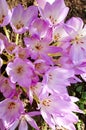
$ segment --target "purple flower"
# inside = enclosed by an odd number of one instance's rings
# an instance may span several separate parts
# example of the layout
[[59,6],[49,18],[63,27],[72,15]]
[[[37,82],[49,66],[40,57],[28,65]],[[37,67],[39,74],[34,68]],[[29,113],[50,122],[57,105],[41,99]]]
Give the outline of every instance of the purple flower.
[[19,58],[16,58],[16,60],[15,58],[13,62],[9,62],[6,69],[7,74],[9,75],[12,83],[16,83],[17,82],[20,86],[25,87],[30,87],[32,79],[33,73],[33,66],[29,61],[25,61]]
[[16,44],[13,42],[8,42],[8,40],[5,44],[5,49],[9,55],[12,55],[15,48],[16,48]]
[[71,45],[70,51],[69,52],[70,58],[72,61],[74,65],[83,64],[81,63],[86,62],[86,26],[83,27],[83,23],[82,19],[73,17],[67,21],[65,26],[65,30],[66,30],[70,37],[70,41],[69,42]]
[[[67,32],[65,31],[64,27],[64,23],[62,23],[53,28],[53,41],[58,43],[56,44],[58,45],[60,44],[64,41],[63,45],[64,43],[65,45],[68,40],[67,39],[69,36]],[[63,49],[64,49],[64,48],[63,47]]]
[[85,63],[86,63],[86,54],[85,45],[73,44],[70,49],[69,55],[71,60],[72,60],[73,64],[77,66],[78,65]]
[[12,83],[9,78],[3,77],[4,76],[0,77],[0,91],[3,93],[4,97],[9,98],[13,97],[15,93],[16,90],[14,89],[16,88],[15,84]]
[[13,9],[11,23],[12,28],[14,31],[15,32],[21,34],[25,32],[28,28],[33,20],[34,19],[37,17],[38,13],[37,7],[35,6],[31,6],[29,7],[25,10],[22,5],[19,5]]
[[[23,114],[20,116],[20,118],[15,121],[12,125],[11,127],[10,130],[15,130],[16,127],[18,126],[18,128],[19,130],[28,130],[28,124],[31,125],[33,128],[35,128],[36,130],[39,130],[38,126],[37,125],[35,121],[31,116],[31,114],[32,116],[39,115],[39,113],[36,112],[29,112],[29,113],[27,113],[27,114],[25,113],[25,114]],[[19,125],[19,126],[18,125]]]
[[35,66],[35,70],[37,74],[38,72],[39,76],[40,74],[44,74],[50,67],[48,63],[44,60],[42,59],[37,59],[39,60],[35,60],[34,64]]
[[74,103],[78,101],[78,98],[72,96],[72,98],[70,95],[70,97],[66,95],[66,96],[65,98],[65,94],[63,100],[64,98],[64,100],[69,102],[69,107],[67,108],[71,109],[69,111],[65,111],[65,112],[60,115],[62,116],[58,116],[54,114],[54,116],[53,117],[57,127],[58,129],[58,125],[60,128],[62,126],[67,129],[70,130],[76,130],[75,126],[73,125],[76,124],[78,121],[78,116],[77,116],[72,112],[78,112],[83,113],[78,107],[78,106]]
[[[40,110],[41,114],[44,119],[49,125],[53,130],[55,130],[55,127],[60,125],[61,126],[65,127],[65,125],[67,129],[68,128],[71,128],[71,127],[72,125],[73,127],[72,127],[73,129],[74,127],[74,126],[73,123],[76,123],[78,120],[77,116],[74,114],[72,113],[75,112],[79,112],[83,113],[82,112],[74,102],[75,99],[71,99],[73,98],[68,96],[69,95],[59,94],[57,95],[55,92],[54,95],[49,95],[45,97],[45,95],[43,96],[42,94],[42,98],[40,95],[40,101],[39,99],[38,107]],[[66,126],[67,124],[67,122],[68,124],[69,122],[68,127]],[[61,122],[59,124],[59,118]],[[71,120],[68,118],[71,117]]]
[[[31,24],[31,25],[29,29],[30,35],[35,35],[39,36],[40,40],[41,38],[44,39],[45,39],[49,41],[49,43],[52,39],[52,28],[50,27],[48,22],[40,18],[36,18]],[[38,23],[39,23],[39,24],[38,25]]]
[[70,112],[71,113],[65,113],[63,116],[59,117],[55,115],[54,114],[54,118],[57,128],[60,128],[58,127],[62,128],[62,127],[67,129],[70,130],[76,130],[75,126],[73,125],[76,124],[78,122],[78,118],[74,113]]
[[24,110],[22,102],[18,100],[15,100],[8,98],[0,102],[0,117],[3,121],[4,124],[7,129],[11,126],[9,125],[13,125],[12,124],[16,119],[20,117],[21,114]]
[[[37,84],[35,84],[35,85],[30,87],[30,90],[29,90],[29,97],[30,97],[31,104],[34,98],[36,100],[36,102],[39,102],[39,98],[42,98],[42,94],[43,94],[43,98],[45,94],[45,97],[50,93],[48,93],[45,86],[45,84],[43,84],[42,82],[37,82]],[[43,93],[41,94],[41,93]],[[41,97],[40,97],[41,96]]]
[[24,60],[28,58],[30,55],[29,49],[25,47],[26,48],[24,48],[20,46],[16,46],[12,52],[14,55],[15,53],[16,58],[20,58]]
[[2,27],[8,24],[10,21],[12,15],[10,9],[8,7],[6,0],[0,0],[0,26]]
[[46,84],[46,88],[50,93],[54,92],[61,93],[67,93],[67,91],[66,86],[70,85],[69,78],[73,77],[74,76],[74,72],[70,70],[58,67],[54,67],[50,69],[49,69],[45,74],[43,78],[43,83]]
[[[77,17],[73,17],[71,18],[67,21],[66,22],[65,27],[64,25],[65,29],[72,39],[73,38],[74,38],[78,35],[76,34],[80,34],[82,31],[84,23],[83,22],[81,18]],[[85,30],[83,30],[83,35],[85,35]],[[77,38],[75,42],[78,42],[76,41],[80,39],[78,39]],[[81,34],[80,36],[82,36]]]
[[44,58],[44,56],[46,60],[46,58],[49,59],[50,57],[49,58],[48,54],[53,53],[57,53],[63,50],[59,47],[53,46],[48,45],[51,43],[47,42],[47,40],[43,39],[40,40],[39,37],[35,36],[28,38],[26,38],[24,39],[25,43],[25,45],[29,48],[31,53],[31,57],[34,59],[36,59],[40,57]]
[[51,4],[47,2],[45,6],[44,5],[44,9],[39,8],[40,13],[43,18],[47,20],[48,20],[51,25],[56,25],[62,22],[63,20],[64,22],[65,17],[66,17],[69,10],[68,6],[67,8],[64,2],[64,0],[56,0]]

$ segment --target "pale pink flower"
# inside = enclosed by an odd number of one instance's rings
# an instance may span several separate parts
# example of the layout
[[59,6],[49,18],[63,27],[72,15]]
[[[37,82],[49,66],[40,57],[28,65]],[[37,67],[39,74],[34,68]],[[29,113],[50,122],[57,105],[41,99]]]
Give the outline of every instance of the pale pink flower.
[[24,110],[22,102],[19,100],[15,100],[8,98],[0,102],[0,117],[3,121],[4,124],[7,129],[11,126],[9,125],[12,125],[13,122],[19,118],[22,112],[24,112]]
[[[72,130],[73,127],[73,130],[75,130],[74,123],[76,123],[78,120],[77,116],[74,114],[72,113],[74,112],[78,112],[83,113],[74,102],[77,100],[73,98],[73,99],[67,95],[54,93],[54,95],[50,95],[46,96],[44,95],[43,97],[43,94],[41,98],[41,95],[38,103],[38,107],[40,110],[41,114],[44,119],[49,125],[53,130],[55,130],[56,126],[62,126],[66,128],[70,128],[70,130]],[[67,125],[66,127],[67,123],[69,123],[68,126]],[[68,118],[71,117],[71,120]],[[60,123],[59,121],[60,119]]]
[[81,18],[75,17],[73,17],[67,21],[65,25],[65,29],[69,35],[70,37],[69,43],[71,44],[71,47],[69,52],[70,58],[72,61],[74,65],[82,64],[84,61],[86,64],[86,24],[84,27],[84,24]]
[[3,93],[4,97],[9,98],[13,97],[16,90],[15,91],[16,85],[11,82],[10,79],[2,76],[0,78],[0,91]]
[[34,130],[39,130],[39,129],[35,121],[32,117],[33,116],[39,115],[41,113],[37,112],[30,112],[28,113],[22,114],[19,119],[18,119],[14,122],[10,128],[10,130],[15,130],[15,129],[18,125],[18,130],[28,130],[28,124],[32,126],[34,128],[36,129]]
[[40,39],[40,38],[36,36],[31,36],[33,37],[28,37],[24,39],[25,43],[25,45],[29,48],[31,57],[32,59],[43,58],[46,60],[47,58],[47,61],[50,61],[51,59],[50,55],[49,57],[48,54],[57,53],[63,50],[59,47],[55,46],[51,46],[50,43],[51,42],[49,42],[45,39]]
[[43,18],[44,19],[48,20],[51,26],[52,25],[56,25],[62,22],[63,22],[67,15],[69,10],[68,6],[67,8],[64,2],[64,0],[56,0],[51,4],[47,2],[46,3],[43,9],[41,8],[39,8],[40,13]]
[[46,89],[51,92],[51,93],[55,91],[55,92],[60,93],[67,93],[67,88],[66,87],[70,85],[69,77],[70,78],[74,76],[74,72],[70,70],[64,68],[56,67],[52,67],[52,68],[48,70],[45,74],[43,78],[43,83],[46,84]]
[[28,87],[26,88],[30,87],[32,81],[33,71],[33,66],[31,62],[22,60],[23,59],[17,58],[16,59],[15,58],[13,62],[9,62],[7,66],[6,71],[10,78],[12,83],[16,83],[17,82],[20,86],[24,87]]
[[15,32],[21,34],[25,32],[27,30],[28,30],[29,27],[32,21],[36,18],[38,14],[38,10],[36,6],[30,6],[26,9],[23,9],[25,8],[21,5],[18,5],[18,6],[14,8],[12,13],[11,24],[12,28],[14,31]]
[[[48,42],[52,41],[52,29],[47,21],[40,18],[37,18],[34,20],[33,21],[31,24],[30,29],[29,27],[29,32],[31,36],[33,35],[37,35],[40,39],[44,39],[48,40]],[[39,23],[39,24],[38,25],[38,23]]]
[[27,59],[30,55],[29,49],[25,47],[26,48],[24,48],[20,46],[16,46],[14,50],[13,51],[13,55],[14,53],[16,58],[20,58],[24,60],[25,59]]
[[43,74],[51,67],[49,65],[45,60],[41,59],[37,59],[37,61],[36,59],[34,63],[35,67],[35,72],[39,73],[38,74],[38,75]]

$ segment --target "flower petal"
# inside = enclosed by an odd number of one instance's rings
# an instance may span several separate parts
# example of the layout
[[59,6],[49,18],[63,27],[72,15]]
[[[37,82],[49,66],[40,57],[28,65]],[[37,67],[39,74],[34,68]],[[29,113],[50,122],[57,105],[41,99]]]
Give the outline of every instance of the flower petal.
[[[37,130],[39,130],[39,129],[34,119],[32,119],[29,115],[25,115],[25,117],[27,121],[31,126]],[[22,128],[22,130],[23,130],[23,129]]]
[[26,119],[22,119],[19,126],[19,130],[28,130],[28,126],[26,121],[24,120]]

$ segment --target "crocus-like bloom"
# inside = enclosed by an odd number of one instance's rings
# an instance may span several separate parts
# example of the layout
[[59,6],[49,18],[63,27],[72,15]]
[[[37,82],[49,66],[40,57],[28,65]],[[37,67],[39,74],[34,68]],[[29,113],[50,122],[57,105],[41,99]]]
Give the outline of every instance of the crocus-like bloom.
[[16,46],[14,50],[13,49],[13,54],[15,54],[16,58],[18,57],[22,59],[27,59],[28,58],[30,54],[28,53],[30,53],[28,48],[24,48],[20,46]]
[[61,66],[61,67],[66,69],[69,70],[73,71],[74,75],[73,77],[70,78],[70,83],[74,83],[81,82],[81,80],[77,77],[75,75],[79,75],[83,73],[84,72],[86,71],[84,70],[86,65],[86,64],[82,64],[74,65],[70,58],[69,53],[66,54],[66,52],[64,55],[59,58],[60,59],[56,61],[56,64]]
[[19,58],[16,58],[16,60],[15,58],[13,62],[9,62],[6,69],[8,75],[10,76],[11,82],[16,83],[17,82],[20,86],[25,87],[29,87],[31,84],[32,78],[31,78],[33,74],[33,65],[29,62],[23,60]]
[[35,36],[32,37],[28,38],[26,38],[24,39],[25,43],[26,46],[30,49],[31,57],[34,59],[36,59],[40,57],[47,59],[49,61],[50,61],[50,57],[47,55],[53,53],[58,53],[58,52],[63,50],[59,47],[53,46],[48,45],[51,43],[47,42],[47,40],[43,39],[40,40],[39,37]]
[[29,29],[30,36],[31,35],[35,35],[39,36],[40,40],[41,38],[44,39],[51,41],[52,39],[52,28],[50,27],[48,22],[40,18],[36,18],[31,24],[31,25]]
[[66,86],[70,85],[70,83],[68,79],[74,76],[74,72],[73,71],[58,67],[54,67],[50,69],[45,73],[45,74],[43,78],[43,83],[46,84],[46,89],[52,93],[54,91],[58,93],[67,93],[67,91]]
[[73,125],[76,124],[78,122],[78,118],[74,113],[70,112],[71,113],[66,113],[60,117],[54,116],[54,119],[56,123],[56,126],[57,130],[59,127],[60,129],[62,128],[66,129],[65,128],[68,130],[76,130],[75,126]]
[[48,63],[44,60],[43,59],[39,59],[34,62],[35,67],[35,71],[40,75],[40,74],[44,74],[50,67]]
[[70,58],[72,61],[74,65],[83,64],[81,63],[86,62],[86,24],[83,28],[84,23],[83,23],[82,19],[73,17],[72,18],[68,20],[65,26],[65,30],[66,30],[70,37],[70,41],[69,41],[71,45],[71,47],[69,51]]
[[9,98],[13,97],[13,96],[15,92],[15,86],[16,88],[15,84],[12,83],[9,78],[6,78],[2,76],[1,78],[0,76],[0,91],[3,93],[4,97]]
[[45,9],[41,9],[41,7],[39,10],[42,17],[50,22],[51,25],[55,25],[63,21],[64,21],[65,17],[66,17],[69,10],[68,6],[67,8],[64,2],[64,0],[56,0],[51,4],[47,2],[44,8]]
[[54,120],[56,124],[57,128],[59,127],[57,126],[63,127],[69,130],[76,130],[75,126],[73,125],[76,124],[78,121],[78,117],[72,112],[78,112],[83,113],[78,107],[78,106],[74,103],[78,101],[78,98],[71,96],[73,97],[70,96],[69,98],[66,94],[66,98],[65,95],[63,99],[65,99],[65,101],[69,102],[69,104],[70,108],[71,106],[70,111],[66,111],[61,115],[63,116],[60,116],[54,115]]
[[11,24],[12,28],[14,31],[15,32],[21,34],[25,32],[27,30],[31,23],[33,19],[37,17],[38,13],[37,7],[33,6],[28,7],[25,11],[24,8],[22,5],[18,5],[18,6],[14,8],[12,13]]
[[[36,130],[39,130],[39,129],[34,119],[31,116],[36,116],[36,115],[39,115],[39,113],[38,112],[30,112],[26,114],[26,113],[21,115],[19,119],[18,119],[13,123],[12,126],[10,127],[10,130],[15,130],[17,126],[18,126],[18,130],[28,130],[28,124],[31,125],[32,127],[35,128]],[[19,125],[19,126],[18,125]]]
[[8,54],[11,55],[13,54],[13,50],[16,48],[16,44],[12,42],[5,42],[5,49]]
[[[72,113],[73,112],[79,112],[83,113],[82,112],[78,107],[79,106],[75,105],[74,100],[73,102],[74,98],[72,101],[72,97],[67,96],[69,95],[60,94],[60,96],[58,93],[58,96],[55,92],[54,95],[50,95],[45,97],[45,94],[43,98],[43,94],[41,99],[41,95],[40,97],[40,101],[38,105],[39,108],[41,112],[41,114],[44,119],[49,125],[53,130],[56,130],[55,127],[60,125],[61,126],[65,127],[66,126],[67,129],[69,127],[70,128],[71,128],[70,124],[71,125],[73,126],[72,128],[74,127],[73,122],[74,123],[76,123],[78,120],[77,116]],[[67,123],[69,123],[68,125],[70,126],[67,127],[66,125],[67,125]],[[59,124],[59,118],[61,122]],[[71,130],[75,130],[75,129],[69,129]],[[68,118],[71,117],[71,120]]]
[[12,15],[10,9],[8,7],[6,0],[0,0],[0,26],[2,27],[8,24],[10,21]]
[[[60,45],[62,41],[67,42],[67,37],[69,36],[65,30],[64,27],[64,23],[58,25],[54,28],[53,29],[53,41],[58,43],[56,44],[58,45],[59,43]],[[62,43],[65,44],[67,43]]]
[[15,100],[8,98],[0,102],[0,117],[3,121],[4,124],[7,129],[8,129],[11,124],[12,126],[12,124],[16,119],[20,117],[21,114],[24,110],[22,102],[19,100]]

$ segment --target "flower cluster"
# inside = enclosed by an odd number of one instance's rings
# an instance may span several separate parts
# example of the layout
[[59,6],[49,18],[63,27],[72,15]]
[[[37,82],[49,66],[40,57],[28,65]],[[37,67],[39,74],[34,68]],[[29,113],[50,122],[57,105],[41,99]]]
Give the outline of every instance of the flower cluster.
[[[69,9],[65,4],[63,0],[37,0],[37,5],[32,5],[25,9],[21,4],[10,10],[5,0],[0,0],[0,28],[3,27],[6,34],[6,36],[0,32],[0,91],[3,95],[3,99],[0,103],[0,129],[7,130],[15,130],[17,126],[19,130],[28,130],[28,124],[30,124],[34,129],[39,130],[39,127],[36,122],[33,118],[33,116],[41,115],[42,117],[51,128],[52,130],[56,130],[59,127],[63,127],[69,130],[75,130],[74,124],[78,122],[78,118],[75,113],[76,112],[83,113],[78,107],[75,103],[79,100],[75,97],[69,95],[67,89],[73,83],[82,82],[78,77],[79,74],[86,82],[86,27],[83,22],[81,18],[77,17],[73,17],[68,20],[65,23],[65,19],[68,13]],[[10,38],[9,32],[5,29],[8,24],[12,30],[16,35],[15,43]],[[28,32],[28,36],[23,37],[22,44],[18,40],[20,35],[24,34]]]

